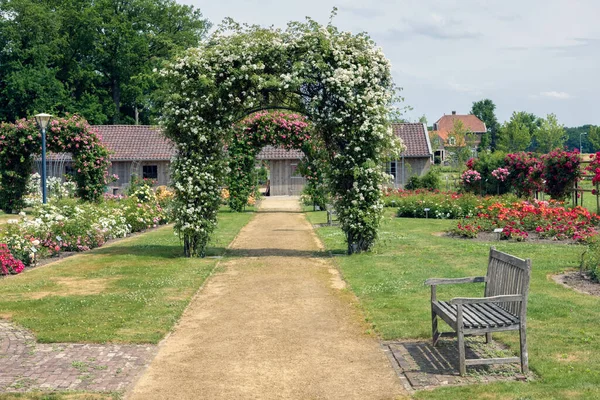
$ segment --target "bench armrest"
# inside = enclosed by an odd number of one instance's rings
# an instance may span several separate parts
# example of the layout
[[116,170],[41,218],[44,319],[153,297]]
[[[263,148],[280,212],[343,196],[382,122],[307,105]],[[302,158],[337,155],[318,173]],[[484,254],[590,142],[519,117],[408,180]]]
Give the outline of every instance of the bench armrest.
[[449,303],[453,305],[468,304],[494,303],[507,302],[520,302],[524,301],[524,295],[500,295],[498,296],[487,297],[479,298],[471,298],[461,297],[453,298]]
[[426,280],[424,284],[427,285],[432,286],[448,284],[455,284],[474,283],[478,283],[487,281],[485,277],[467,277],[463,278],[431,278]]

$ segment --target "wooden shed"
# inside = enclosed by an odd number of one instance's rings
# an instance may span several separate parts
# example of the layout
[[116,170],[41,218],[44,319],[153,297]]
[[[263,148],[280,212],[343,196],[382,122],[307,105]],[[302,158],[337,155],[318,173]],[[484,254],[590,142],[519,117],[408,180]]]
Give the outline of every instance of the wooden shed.
[[392,183],[394,187],[403,187],[413,175],[420,176],[424,175],[430,168],[433,160],[433,153],[426,125],[421,123],[397,123],[391,125],[395,135],[401,139],[406,147],[406,149],[401,155],[400,159],[386,163],[386,172],[393,176]]
[[296,150],[288,150],[271,146],[265,146],[257,156],[257,161],[268,162],[269,170],[270,196],[300,195],[306,182],[304,177],[301,176],[297,170],[298,165],[300,161],[304,156],[303,152]]
[[[116,174],[120,178],[116,181],[111,186],[118,189],[126,187],[129,183],[133,174],[139,177],[156,180],[158,185],[168,185],[170,181],[170,160],[175,154],[174,146],[163,136],[159,127],[138,125],[98,125],[93,126],[104,144],[111,152],[110,159],[112,164],[109,170],[109,174]],[[48,176],[64,177],[64,175],[72,173],[72,159],[69,153],[63,154],[48,154]],[[41,169],[41,159],[36,164],[38,173]]]

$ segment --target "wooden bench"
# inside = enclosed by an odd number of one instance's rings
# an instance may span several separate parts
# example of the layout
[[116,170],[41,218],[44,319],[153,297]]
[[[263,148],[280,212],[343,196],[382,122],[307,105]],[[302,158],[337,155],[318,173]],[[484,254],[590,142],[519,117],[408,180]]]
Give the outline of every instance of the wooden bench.
[[[528,373],[528,358],[526,336],[526,312],[531,270],[531,259],[524,260],[496,250],[493,246],[490,250],[487,273],[485,277],[474,277],[447,279],[431,278],[424,283],[431,286],[431,306],[433,347],[441,336],[456,336],[458,340],[460,374],[465,376],[466,366],[481,364],[494,364],[520,362],[522,373]],[[486,335],[486,342],[490,343],[492,339],[492,332],[510,331],[518,330],[520,334],[520,357],[480,359],[466,359],[464,336],[469,335]],[[438,301],[436,295],[436,289],[438,285],[472,283],[485,282],[484,298],[470,298],[458,297],[448,301]],[[455,332],[438,332],[438,317],[445,321]]]

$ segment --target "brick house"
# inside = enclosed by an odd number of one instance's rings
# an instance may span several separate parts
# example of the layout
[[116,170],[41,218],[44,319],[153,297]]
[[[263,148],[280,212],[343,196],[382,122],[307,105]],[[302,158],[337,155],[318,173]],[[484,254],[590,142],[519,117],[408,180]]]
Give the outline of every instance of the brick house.
[[453,134],[456,122],[460,121],[465,129],[474,135],[473,146],[477,147],[481,141],[483,134],[487,133],[487,129],[485,123],[476,116],[472,114],[461,115],[456,113],[456,111],[452,111],[451,115],[445,115],[433,124],[433,131],[430,132],[430,139],[434,149],[434,157],[439,157],[439,160],[443,162],[447,157],[447,152],[457,147],[461,147],[465,145],[463,139],[455,137]]

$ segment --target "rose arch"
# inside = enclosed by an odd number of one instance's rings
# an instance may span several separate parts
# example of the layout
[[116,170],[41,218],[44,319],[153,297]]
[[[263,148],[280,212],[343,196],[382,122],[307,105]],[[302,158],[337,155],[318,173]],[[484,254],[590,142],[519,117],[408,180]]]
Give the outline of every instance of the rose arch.
[[317,171],[319,158],[323,158],[320,138],[312,132],[311,126],[307,118],[296,113],[277,111],[270,112],[265,110],[251,115],[234,125],[234,133],[231,141],[227,149],[230,170],[227,181],[230,194],[229,199],[229,206],[234,211],[242,211],[254,187],[254,173],[257,155],[264,146],[268,145],[283,148],[287,150],[297,149],[305,153],[298,170],[306,177],[309,185],[322,185],[321,178]]
[[226,23],[198,48],[192,49],[162,72],[169,86],[163,114],[166,135],[176,143],[178,155],[174,162],[172,175],[176,193],[175,228],[182,238],[186,256],[203,255],[210,235],[215,228],[220,199],[220,189],[225,183],[229,170],[226,150],[235,140],[235,124],[246,117],[263,110],[287,110],[305,116],[312,125],[314,139],[322,142],[326,160],[325,176],[341,226],[346,236],[349,253],[369,250],[375,241],[383,209],[382,186],[387,178],[381,164],[402,148],[390,130],[389,119],[395,97],[395,87],[391,76],[389,61],[369,37],[363,34],[354,35],[339,31],[332,25],[323,26],[310,20],[305,23],[291,23],[286,30],[240,26],[231,21]]
[[[96,200],[101,197],[108,182],[109,152],[103,145],[96,133],[84,119],[75,115],[67,118],[52,119],[47,128],[47,151],[58,153],[71,153],[78,196],[86,200]],[[0,163],[3,167],[0,173],[0,208],[9,213],[24,208],[23,196],[25,192],[27,181],[33,170],[34,156],[41,154],[41,135],[34,120],[23,119],[13,123],[0,123]]]

